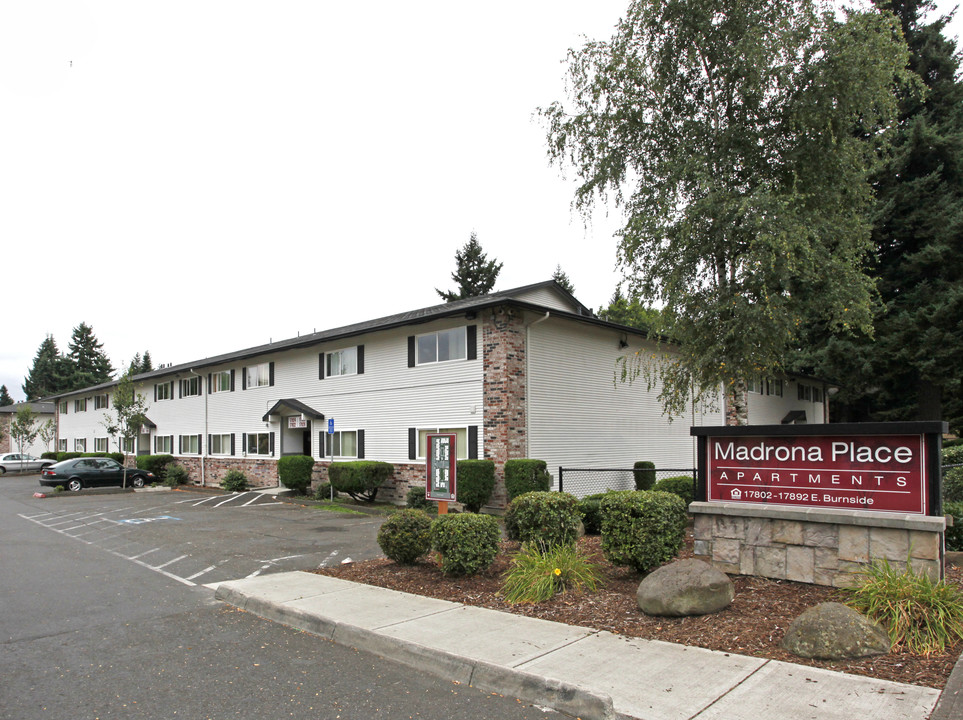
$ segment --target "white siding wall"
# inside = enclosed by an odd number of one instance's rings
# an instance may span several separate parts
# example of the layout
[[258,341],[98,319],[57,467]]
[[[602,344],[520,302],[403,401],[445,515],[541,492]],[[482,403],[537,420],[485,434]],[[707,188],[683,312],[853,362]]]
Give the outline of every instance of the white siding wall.
[[561,295],[549,287],[544,287],[517,294],[515,297],[519,300],[530,303],[543,305],[548,309],[562,310],[568,312],[577,312],[577,307],[569,301],[563,299]]
[[[67,401],[68,408],[66,415],[60,414],[58,439],[68,439],[66,452],[75,452],[75,439],[86,439],[86,452],[95,452],[95,438],[107,438],[107,433],[104,425],[105,413],[112,413],[112,392],[110,395],[108,409],[94,409],[94,393],[88,391],[73,394],[60,399]],[[86,399],[86,411],[76,412],[75,407],[75,400]],[[117,452],[119,448],[108,438],[108,452]],[[52,450],[57,450],[56,441],[54,441]]]
[[[387,331],[304,349],[295,349],[196,371],[202,375],[202,397],[179,398],[177,378],[172,375],[155,378],[137,388],[147,401],[149,419],[157,425],[154,435],[173,435],[173,454],[178,455],[178,435],[202,434],[206,448],[204,413],[205,395],[208,402],[207,434],[235,433],[235,457],[242,456],[242,433],[275,432],[275,459],[281,455],[281,423],[287,424],[288,410],[268,425],[261,418],[280,399],[296,399],[335,421],[335,430],[365,430],[365,458],[400,463],[408,462],[408,427],[482,426],[482,369],[481,334],[479,326],[477,359],[428,364],[407,368],[407,336],[460,325],[448,319],[409,329]],[[364,374],[318,378],[319,353],[364,344]],[[74,437],[88,437],[88,452],[93,452],[93,433],[102,434],[102,411],[73,414],[73,399],[79,396],[69,396],[70,412],[61,421],[61,436],[69,439],[68,450],[73,450]],[[242,368],[273,360],[275,385],[242,390]],[[235,369],[235,391],[207,394],[207,373]],[[172,400],[154,401],[154,382],[159,383],[175,379],[174,396]],[[320,457],[319,432],[327,429],[316,421],[311,427],[313,456]],[[482,435],[479,431],[479,456],[483,454]],[[299,443],[283,450],[300,452]]]
[[[550,471],[557,477],[558,466],[586,468],[631,468],[636,460],[649,460],[660,468],[691,468],[695,466],[694,443],[688,432],[694,417],[679,418],[670,424],[664,415],[655,390],[647,392],[645,381],[641,379],[632,384],[618,382],[615,378],[617,358],[640,348],[637,342],[620,351],[618,332],[579,324],[576,332],[571,321],[551,319],[530,327],[528,348],[529,406],[529,457],[546,460]],[[707,414],[695,413],[695,425],[723,424],[722,407],[718,406]]]
[[773,424],[778,426],[789,412],[795,410],[802,410],[806,412],[806,423],[811,424],[818,424],[826,422],[824,415],[824,403],[798,399],[798,381],[822,389],[823,385],[805,381],[800,381],[785,379],[783,383],[783,397],[749,392],[748,397],[749,425]]
[[[25,445],[22,452],[38,457],[44,452],[51,451],[56,451],[56,440],[51,440],[49,448],[38,436],[33,443]],[[34,413],[35,428],[38,428],[49,420],[55,420],[55,415],[51,414]],[[15,439],[11,437],[8,438],[10,448],[9,452],[14,453],[20,452]],[[5,414],[5,419],[7,423],[11,423],[16,419],[16,413]],[[8,428],[9,424],[5,424],[3,427]]]

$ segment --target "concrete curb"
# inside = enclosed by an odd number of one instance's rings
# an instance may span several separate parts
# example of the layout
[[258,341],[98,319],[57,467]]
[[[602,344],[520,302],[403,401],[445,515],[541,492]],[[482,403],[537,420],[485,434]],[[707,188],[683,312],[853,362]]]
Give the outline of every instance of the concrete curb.
[[375,631],[341,622],[332,621],[300,609],[250,596],[231,587],[229,583],[216,588],[215,598],[266,619],[317,635],[340,645],[366,651],[448,680],[471,686],[483,691],[513,696],[531,703],[550,707],[560,712],[586,720],[615,720],[620,716],[615,712],[611,696],[573,684],[543,677],[521,670],[467,658],[402,639],[387,636]]
[[929,720],[958,720],[963,717],[963,656],[962,654],[955,664],[953,669],[931,715]]

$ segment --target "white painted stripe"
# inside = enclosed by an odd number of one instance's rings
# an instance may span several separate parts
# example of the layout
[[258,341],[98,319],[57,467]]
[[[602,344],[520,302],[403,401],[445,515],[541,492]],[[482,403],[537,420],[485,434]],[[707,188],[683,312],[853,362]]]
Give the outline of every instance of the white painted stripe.
[[229,496],[221,502],[216,504],[215,507],[219,507],[234,500],[238,500],[248,493],[242,493],[239,495],[233,495]]
[[162,568],[166,567],[188,557],[188,555],[182,555],[180,556],[160,565],[156,566],[151,566],[152,569],[158,570]]
[[193,580],[200,576],[209,572],[215,569],[216,567],[214,564],[188,577],[187,580]]
[[134,560],[140,558],[146,555],[160,550],[160,548],[155,548],[148,550],[137,555],[126,558],[130,560]]

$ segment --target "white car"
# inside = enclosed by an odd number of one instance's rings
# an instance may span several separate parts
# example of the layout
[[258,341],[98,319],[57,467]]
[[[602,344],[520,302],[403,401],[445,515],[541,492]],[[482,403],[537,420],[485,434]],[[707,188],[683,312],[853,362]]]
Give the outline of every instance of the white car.
[[0,475],[10,472],[37,472],[53,464],[55,460],[37,458],[29,454],[11,453],[0,455]]

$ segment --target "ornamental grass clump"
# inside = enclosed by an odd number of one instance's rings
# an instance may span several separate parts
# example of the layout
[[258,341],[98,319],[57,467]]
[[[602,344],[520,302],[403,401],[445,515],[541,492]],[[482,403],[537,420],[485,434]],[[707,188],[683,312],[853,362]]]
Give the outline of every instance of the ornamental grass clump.
[[431,531],[432,521],[424,511],[411,509],[403,509],[389,517],[381,526],[377,535],[377,542],[386,556],[398,564],[412,565],[421,557],[428,553],[431,548]]
[[542,602],[550,599],[559,593],[588,591],[593,592],[598,589],[601,579],[599,568],[580,554],[575,544],[548,546],[538,543],[526,543],[512,560],[511,567],[504,575],[502,593],[506,601],[512,604]]
[[498,521],[490,515],[463,513],[454,515],[442,515],[432,524],[431,533],[432,548],[441,554],[441,565],[444,573],[450,575],[471,575],[487,569],[494,561],[498,553],[500,536]]
[[912,653],[926,656],[941,652],[963,637],[963,594],[954,586],[942,581],[934,581],[923,573],[914,573],[908,561],[905,571],[892,566],[886,559],[874,562],[858,573],[859,578],[855,586],[844,589],[851,595],[846,604],[880,623],[887,629],[894,649],[903,648]]

